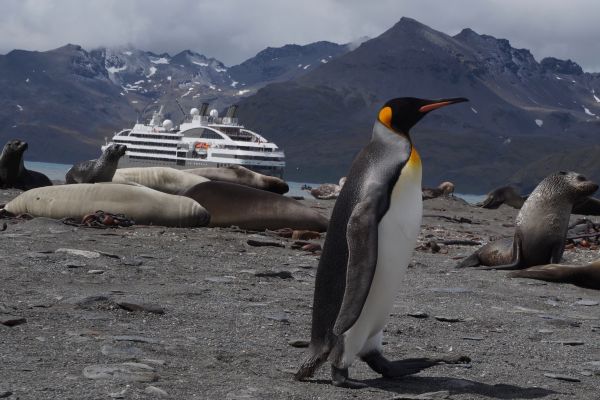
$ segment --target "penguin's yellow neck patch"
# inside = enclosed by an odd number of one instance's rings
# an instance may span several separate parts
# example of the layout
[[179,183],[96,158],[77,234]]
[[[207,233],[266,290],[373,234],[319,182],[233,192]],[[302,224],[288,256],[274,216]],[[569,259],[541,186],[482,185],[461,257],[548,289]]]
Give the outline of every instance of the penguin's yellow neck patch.
[[380,122],[384,124],[387,127],[391,129],[392,109],[389,107],[385,107],[380,110],[378,117]]
[[409,159],[407,162],[407,166],[411,168],[418,167],[422,166],[421,165],[421,160],[420,156],[414,146],[413,145]]

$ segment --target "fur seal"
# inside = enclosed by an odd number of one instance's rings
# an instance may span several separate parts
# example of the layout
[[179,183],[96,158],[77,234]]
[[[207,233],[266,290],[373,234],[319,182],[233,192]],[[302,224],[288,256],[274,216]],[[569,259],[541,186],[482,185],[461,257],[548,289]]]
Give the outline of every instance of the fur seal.
[[289,192],[289,186],[285,181],[279,178],[258,173],[241,166],[235,165],[216,168],[211,167],[183,170],[183,171],[206,178],[212,181],[217,181],[228,182],[247,186],[276,193],[283,194]]
[[346,181],[346,177],[341,177],[338,184],[334,184],[328,183],[319,185],[317,188],[311,188],[309,191],[314,198],[322,200],[326,200],[337,199]]
[[228,182],[220,182],[211,181],[201,183],[181,193],[181,195],[192,198],[206,208],[211,215],[210,227],[228,227],[234,225],[244,229],[262,231],[266,229],[273,230],[285,228],[323,232],[327,230],[328,220],[316,211],[291,198],[270,192]]
[[120,168],[116,170],[112,180],[113,183],[133,183],[148,187],[165,193],[174,194],[178,194],[200,183],[207,182],[207,178],[184,172],[173,168],[165,167],[141,167],[137,168]]
[[23,190],[28,190],[34,188],[46,186],[52,186],[52,183],[47,176],[39,172],[26,169],[24,165],[23,154],[28,148],[28,143],[14,138],[5,144],[0,155],[0,188],[15,188]]
[[511,272],[508,276],[518,278],[526,278],[535,279],[553,282],[570,283],[580,287],[592,289],[600,290],[600,260],[584,265],[551,264],[531,267],[526,269]]
[[312,319],[312,328],[309,355],[296,374],[296,380],[312,376],[316,369],[329,358],[332,365],[332,385],[361,389],[365,384],[348,378],[348,369],[356,357],[360,357],[375,371],[389,378],[415,373],[443,362],[466,362],[466,356],[447,359],[418,359],[390,361],[381,354],[383,331],[393,306],[395,297],[411,258],[420,228],[422,212],[421,162],[408,133],[411,127],[429,112],[438,108],[467,100],[460,98],[431,101],[413,98],[400,98],[387,101],[380,110],[374,125],[372,139],[353,161],[347,180],[334,207],[316,277]]
[[495,209],[499,208],[501,204],[506,204],[514,208],[519,209],[522,207],[526,199],[526,197],[521,196],[517,189],[512,186],[503,186],[492,191],[488,193],[486,198],[482,202],[475,204],[479,207],[490,209]]
[[8,203],[4,209],[13,215],[28,214],[37,217],[44,217],[56,219],[69,218],[80,219],[99,210],[116,214],[123,214],[132,219],[138,224],[177,227],[191,227],[206,226],[211,216],[202,206],[192,199],[180,196],[171,195],[141,186],[109,183],[99,183],[97,184],[75,184],[36,188],[23,193]]
[[107,148],[98,159],[81,162],[74,165],[66,172],[65,179],[67,184],[84,183],[111,182],[117,168],[119,160],[125,153],[127,149],[126,145],[116,144],[112,144]]
[[559,263],[563,253],[570,215],[574,203],[590,195],[598,189],[598,185],[588,180],[583,176],[575,172],[561,172],[550,175],[541,181],[524,203],[516,219],[516,229],[513,239],[506,239],[487,244],[461,262],[457,267],[475,267],[481,265],[491,266],[489,269],[520,269],[549,263]]
[[427,200],[435,198],[442,196],[447,196],[453,194],[455,187],[453,183],[446,181],[440,184],[437,188],[422,188],[422,194],[423,200]]

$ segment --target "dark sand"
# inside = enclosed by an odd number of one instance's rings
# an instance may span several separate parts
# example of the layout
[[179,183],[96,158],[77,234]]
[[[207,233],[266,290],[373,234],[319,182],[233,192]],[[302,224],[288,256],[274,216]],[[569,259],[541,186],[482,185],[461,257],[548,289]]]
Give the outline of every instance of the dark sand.
[[[393,358],[465,354],[473,359],[471,366],[439,366],[397,381],[384,380],[357,360],[350,375],[366,382],[372,387],[358,391],[336,388],[329,384],[329,364],[322,368],[311,382],[295,382],[291,376],[304,357],[306,349],[291,346],[291,340],[308,340],[313,288],[318,256],[289,248],[292,240],[278,239],[286,248],[248,246],[247,239],[274,240],[266,236],[227,229],[178,229],[155,227],[138,227],[103,230],[68,226],[56,221],[38,218],[30,221],[10,221],[7,231],[0,232],[1,262],[0,316],[6,321],[8,313],[27,322],[11,327],[0,324],[0,396],[12,399],[138,399],[153,398],[192,399],[406,399],[599,399],[600,393],[600,292],[568,285],[506,278],[506,272],[453,269],[456,257],[469,255],[476,246],[441,246],[441,251],[417,250],[384,335],[386,356]],[[492,237],[511,236],[515,210],[503,206],[498,210],[480,210],[456,200],[437,199],[425,203],[425,216],[419,244],[435,239],[479,239],[487,242]],[[598,251],[577,249],[565,252],[564,261],[582,263],[599,258]],[[334,201],[305,201],[328,214]],[[144,303],[162,314],[122,309],[118,304],[131,308]],[[92,251],[91,258],[56,250],[61,248]],[[16,195],[18,191],[1,191],[1,204]],[[561,381],[544,374],[565,375],[580,382]],[[472,223],[449,221],[439,216],[468,218]],[[428,318],[408,317],[408,313],[425,312]],[[449,317],[460,322],[440,322],[435,316]],[[256,276],[271,271],[284,273],[274,277]]]

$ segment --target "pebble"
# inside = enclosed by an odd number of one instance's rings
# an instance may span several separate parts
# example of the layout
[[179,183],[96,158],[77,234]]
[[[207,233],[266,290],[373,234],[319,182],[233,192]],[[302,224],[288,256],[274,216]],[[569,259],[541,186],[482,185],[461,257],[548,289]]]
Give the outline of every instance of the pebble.
[[421,311],[416,311],[418,312],[413,312],[406,314],[409,316],[416,318],[420,318],[420,319],[424,318],[428,318],[430,316],[426,313]]
[[305,348],[309,346],[310,342],[306,340],[298,339],[293,339],[288,341],[288,344],[293,347],[300,348]]
[[152,304],[148,304],[124,301],[119,301],[115,303],[119,306],[119,307],[128,311],[134,312],[139,311],[157,314],[164,314],[164,309],[158,305]]
[[89,274],[102,274],[106,271],[97,269],[93,269],[86,272]]
[[20,325],[26,323],[27,321],[25,318],[8,314],[0,314],[0,324],[11,327]]
[[545,343],[556,343],[564,345],[573,346],[577,346],[586,344],[585,343],[585,342],[577,340],[557,340],[555,341],[548,341]]
[[275,277],[283,279],[289,279],[293,278],[291,271],[287,271],[283,270],[285,271],[268,271],[256,272],[254,275],[258,277]]
[[82,268],[87,266],[86,264],[82,262],[72,261],[67,261],[64,265],[68,268]]
[[448,322],[452,323],[457,322],[462,322],[463,320],[463,319],[459,317],[441,316],[434,316],[435,319],[442,322]]
[[575,305],[588,306],[595,306],[600,304],[598,301],[590,300],[586,300],[582,299],[574,303]]
[[82,250],[65,248],[60,248],[56,250],[55,249],[55,253],[66,253],[70,255],[79,256],[90,259],[100,258],[100,253],[93,251]]
[[134,346],[121,346],[103,345],[101,349],[101,353],[106,356],[111,357],[121,358],[128,359],[135,359],[140,357],[144,355],[143,350]]
[[277,312],[279,313],[267,314],[266,317],[268,319],[286,323],[289,323],[289,316],[287,313],[283,312]]
[[550,378],[554,379],[567,381],[572,382],[580,382],[580,379],[577,378],[572,376],[566,375],[557,374],[551,373],[544,373],[543,375]]
[[152,395],[158,397],[168,397],[168,393],[165,391],[157,387],[153,386],[149,386],[145,388],[144,392],[147,394]]
[[121,261],[122,264],[128,266],[141,266],[143,263],[143,261],[138,258],[134,258],[123,258]]
[[8,391],[0,391],[0,398],[6,398],[10,397],[13,393],[14,392]]
[[104,380],[104,379],[131,382],[154,382],[159,378],[152,367],[145,364],[137,363],[121,363],[123,364],[109,365],[93,365],[84,368],[83,373],[84,376],[89,379],[100,380]]
[[476,336],[465,336],[461,338],[464,340],[479,341],[485,340],[484,339],[484,337]]

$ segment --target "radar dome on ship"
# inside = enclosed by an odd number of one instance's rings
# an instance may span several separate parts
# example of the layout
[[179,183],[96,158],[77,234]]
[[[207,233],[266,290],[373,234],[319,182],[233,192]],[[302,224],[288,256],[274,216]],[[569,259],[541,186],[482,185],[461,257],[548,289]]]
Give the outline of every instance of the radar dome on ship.
[[213,109],[211,110],[209,115],[214,118],[218,118],[219,113],[218,112],[216,109]]
[[199,110],[196,108],[192,108],[190,111],[190,115],[193,117],[198,116],[199,114]]
[[173,126],[173,122],[171,120],[167,119],[163,121],[162,125],[165,130],[170,130]]

